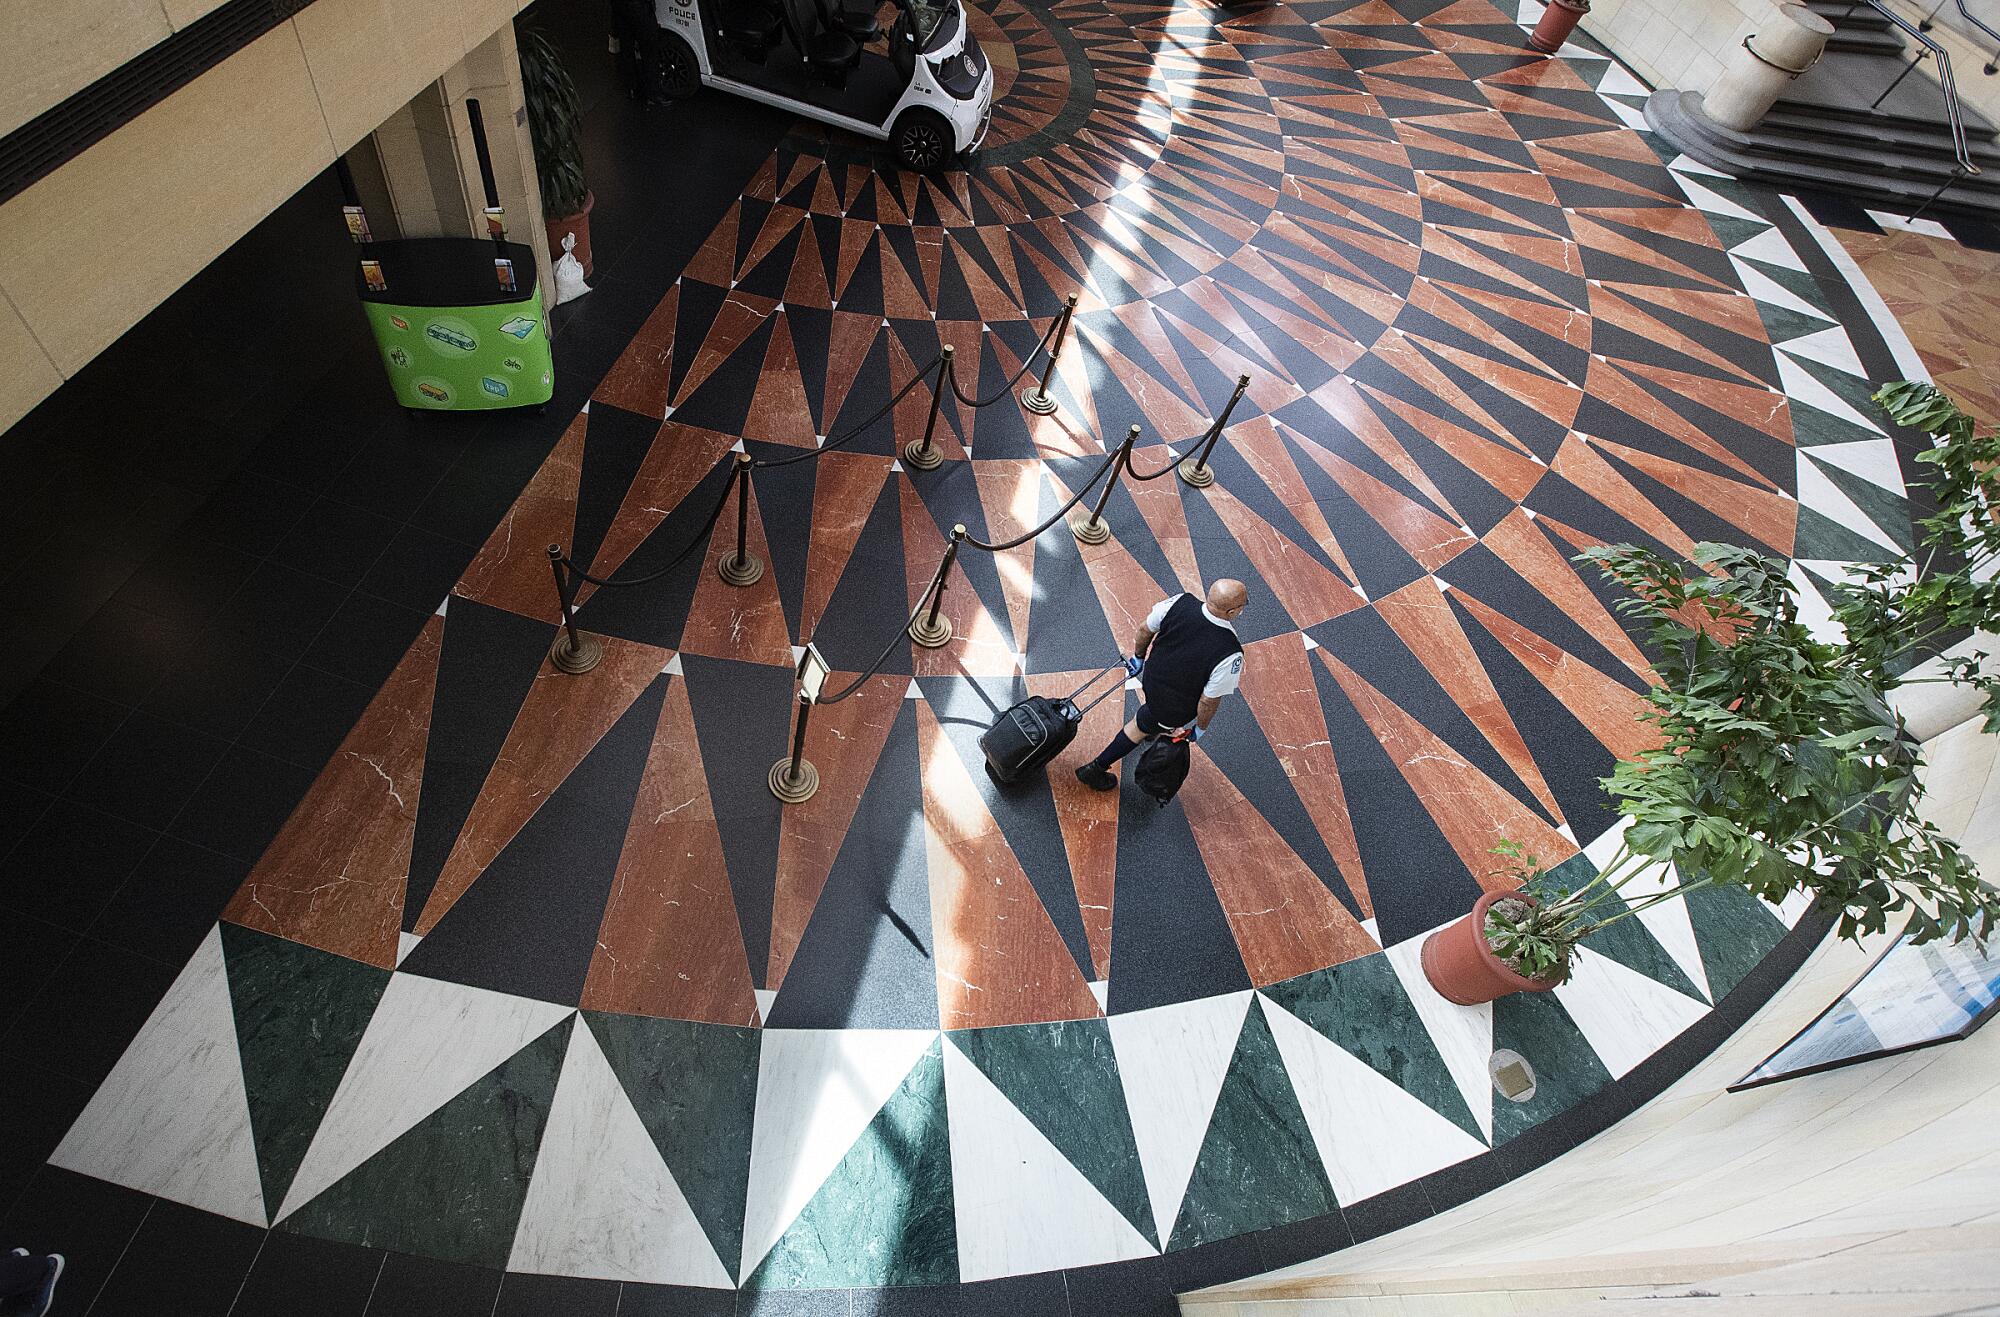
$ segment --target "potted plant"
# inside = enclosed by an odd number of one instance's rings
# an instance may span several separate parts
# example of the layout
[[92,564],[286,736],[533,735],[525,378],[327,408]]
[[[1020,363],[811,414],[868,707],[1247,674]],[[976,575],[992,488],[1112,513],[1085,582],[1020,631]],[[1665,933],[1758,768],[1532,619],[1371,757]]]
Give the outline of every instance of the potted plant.
[[[1957,846],[1918,816],[1920,750],[1887,702],[1888,692],[1913,679],[1969,684],[1983,691],[1987,730],[2000,729],[2000,676],[1981,671],[1982,653],[1949,658],[1938,677],[1910,678],[1908,668],[1968,631],[1992,631],[2000,621],[2000,583],[1986,577],[2000,560],[2000,434],[1977,435],[1970,419],[1931,385],[1901,382],[1875,395],[1896,422],[1930,433],[1938,444],[1920,456],[1938,512],[1922,520],[1918,554],[1856,568],[1831,605],[1846,643],[1817,641],[1801,622],[1785,563],[1732,545],[1701,544],[1689,564],[1625,544],[1579,554],[1632,592],[1618,607],[1647,622],[1661,682],[1648,693],[1644,718],[1659,730],[1659,747],[1618,764],[1603,783],[1629,821],[1616,852],[1594,877],[1573,890],[1552,884],[1536,859],[1510,843],[1498,847],[1523,890],[1483,896],[1471,915],[1431,936],[1422,952],[1427,976],[1445,997],[1467,1005],[1521,990],[1546,990],[1566,980],[1579,941],[1651,905],[1700,888],[1730,883],[1770,902],[1802,892],[1837,914],[1841,937],[1881,931],[1891,915],[1905,915],[1912,941],[1988,935],[2000,918],[2000,891],[1983,881]],[[1671,863],[1675,881],[1628,899],[1623,893],[1635,877]]]
[[551,259],[559,259],[567,235],[575,234],[574,254],[588,279],[593,273],[588,217],[595,201],[584,180],[579,132],[582,105],[575,83],[553,44],[538,30],[526,27],[517,34],[529,130],[534,152]]

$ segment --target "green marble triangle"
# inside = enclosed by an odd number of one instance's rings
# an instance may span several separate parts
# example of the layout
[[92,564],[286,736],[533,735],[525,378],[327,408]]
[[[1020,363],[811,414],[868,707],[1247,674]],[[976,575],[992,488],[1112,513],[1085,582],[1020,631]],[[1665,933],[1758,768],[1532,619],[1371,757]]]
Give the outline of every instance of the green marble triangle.
[[1814,509],[1799,505],[1793,552],[1793,558],[1847,562],[1885,562],[1899,555],[1835,521]]
[[759,1061],[759,1030],[627,1015],[584,1012],[584,1017],[619,1081],[720,1258],[735,1259],[740,1256]]
[[1511,1049],[1526,1058],[1536,1074],[1535,1097],[1520,1104],[1496,1093],[1493,1105],[1493,1142],[1495,1147],[1571,1107],[1613,1081],[1610,1073],[1552,992],[1523,992],[1502,997],[1493,1003],[1494,1050]]
[[1150,1242],[1158,1246],[1147,1190],[1107,1022],[1099,1018],[962,1031],[951,1034],[951,1041],[1049,1141]]
[[1770,908],[1739,887],[1722,885],[1692,891],[1686,898],[1689,915],[1706,974],[1717,1003],[1729,994],[1766,955],[1776,948],[1788,931],[1784,923]]
[[[1733,248],[1758,236],[1773,227],[1769,222],[1761,220],[1747,220],[1739,217],[1704,211],[1704,215],[1725,250]],[[1697,181],[1705,185],[1713,181],[1704,176]]]
[[[1719,175],[1703,173],[1690,173],[1688,177],[1714,194],[1755,215],[1767,215],[1766,199],[1770,194],[1757,192],[1737,179]],[[1770,221],[1765,221],[1762,227],[1771,227]]]
[[1339,1207],[1259,1001],[1248,1013],[1222,1085],[1168,1245],[1173,1251],[1326,1214]]
[[743,1286],[747,1289],[810,1289],[957,1284],[958,1261],[941,1038],[935,1040]]
[[295,1233],[478,1266],[503,1269],[507,1264],[575,1017],[570,1015],[456,1096],[280,1223],[279,1228]]
[[1485,1137],[1443,1058],[1385,955],[1375,954],[1309,973],[1264,988],[1263,993],[1339,1046],[1482,1142]]
[[1914,549],[1915,542],[1908,503],[1905,498],[1834,464],[1816,460],[1807,449],[1805,455],[1824,476],[1852,500],[1881,531],[1906,550]]
[[265,1201],[274,1205],[281,1203],[391,977],[389,971],[226,922],[220,928],[242,1068]]
[[1821,316],[1802,313],[1794,308],[1758,301],[1756,305],[1767,331],[1769,341],[1775,345],[1823,331],[1833,323]]
[[[1638,917],[1623,918],[1593,934],[1582,945],[1586,950],[1600,954],[1701,1002],[1707,999]],[[1580,888],[1595,876],[1596,865],[1581,853],[1546,873],[1529,886],[1529,890],[1546,900],[1555,892]],[[1617,893],[1607,893],[1594,913],[1602,920],[1610,920],[1629,908]]]
[[[1827,298],[1814,276],[1806,272],[1732,252],[1733,257],[1764,275],[1814,308],[1826,310]],[[1830,312],[1829,319],[1835,319]]]

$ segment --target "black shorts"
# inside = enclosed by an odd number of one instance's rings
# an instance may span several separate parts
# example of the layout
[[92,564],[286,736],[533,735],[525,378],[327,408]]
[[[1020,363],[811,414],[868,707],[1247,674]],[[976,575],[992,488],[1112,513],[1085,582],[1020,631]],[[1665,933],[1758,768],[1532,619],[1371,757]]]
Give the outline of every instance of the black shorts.
[[1142,734],[1150,737],[1177,730],[1193,722],[1194,714],[1190,713],[1184,717],[1168,721],[1159,716],[1150,703],[1142,703],[1136,713],[1135,720]]

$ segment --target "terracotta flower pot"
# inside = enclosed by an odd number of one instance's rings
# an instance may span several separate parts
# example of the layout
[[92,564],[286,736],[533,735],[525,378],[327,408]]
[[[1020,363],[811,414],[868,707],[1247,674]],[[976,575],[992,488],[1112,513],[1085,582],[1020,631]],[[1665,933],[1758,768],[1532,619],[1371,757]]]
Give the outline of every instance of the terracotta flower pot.
[[552,262],[560,259],[564,252],[563,239],[566,234],[575,233],[574,255],[583,268],[586,280],[594,275],[588,217],[594,205],[594,193],[587,191],[582,210],[570,216],[545,221],[549,245],[549,258]]
[[1529,46],[1545,54],[1551,54],[1559,50],[1571,34],[1582,16],[1590,10],[1589,0],[1550,0],[1529,39]]
[[1446,999],[1460,1005],[1477,1005],[1514,992],[1552,990],[1558,981],[1530,979],[1513,971],[1491,950],[1484,933],[1489,908],[1497,901],[1508,896],[1534,905],[1536,899],[1519,892],[1484,893],[1466,917],[1433,933],[1421,948],[1421,963],[1429,983]]

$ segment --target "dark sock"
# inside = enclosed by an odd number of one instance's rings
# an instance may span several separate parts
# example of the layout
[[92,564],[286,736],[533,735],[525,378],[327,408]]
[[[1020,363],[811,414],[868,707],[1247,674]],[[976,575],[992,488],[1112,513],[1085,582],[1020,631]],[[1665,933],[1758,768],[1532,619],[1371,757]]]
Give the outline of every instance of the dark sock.
[[1103,770],[1108,770],[1114,764],[1138,747],[1140,743],[1129,739],[1121,728],[1107,746],[1092,762],[1091,766]]

